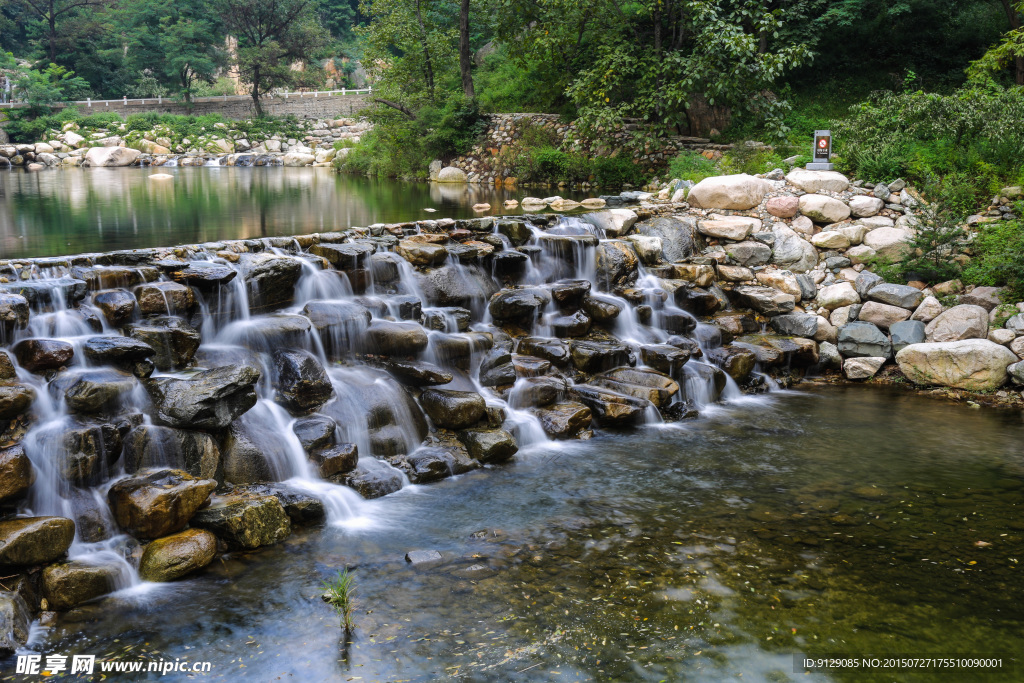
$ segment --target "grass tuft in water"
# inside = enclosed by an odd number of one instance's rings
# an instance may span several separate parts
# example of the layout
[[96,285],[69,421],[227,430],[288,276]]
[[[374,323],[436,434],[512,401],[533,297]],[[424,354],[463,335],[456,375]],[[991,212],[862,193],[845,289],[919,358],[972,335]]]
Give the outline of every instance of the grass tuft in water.
[[354,624],[352,618],[354,603],[353,597],[354,591],[354,576],[346,569],[338,572],[334,579],[322,581],[324,592],[322,599],[332,607],[341,619],[341,625],[347,634],[354,631]]

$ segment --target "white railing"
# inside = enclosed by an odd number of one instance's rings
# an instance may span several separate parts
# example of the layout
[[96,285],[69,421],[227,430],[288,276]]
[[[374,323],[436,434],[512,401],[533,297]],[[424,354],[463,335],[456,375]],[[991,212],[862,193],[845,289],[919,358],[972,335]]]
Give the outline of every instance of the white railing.
[[[184,104],[184,101],[161,97],[139,98],[130,98],[124,97],[119,99],[103,100],[94,100],[90,99],[65,103],[65,106],[79,106],[87,109],[100,108],[108,108],[112,105],[128,106],[132,105],[145,106],[147,103],[151,105],[162,105],[165,98],[169,104]],[[353,95],[372,94],[372,86],[361,89],[346,89],[323,91],[273,92],[266,99],[321,98]],[[243,101],[251,101],[251,95],[223,95],[222,96],[200,97],[192,99],[192,104],[216,102]],[[28,106],[23,102],[0,103],[0,109],[10,109]]]

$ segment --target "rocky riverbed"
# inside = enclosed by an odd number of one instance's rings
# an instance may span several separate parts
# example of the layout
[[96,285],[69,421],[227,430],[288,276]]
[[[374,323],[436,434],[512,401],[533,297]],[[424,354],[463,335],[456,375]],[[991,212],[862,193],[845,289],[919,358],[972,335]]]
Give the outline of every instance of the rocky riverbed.
[[28,621],[143,581],[170,581],[202,569],[219,555],[277,544],[302,525],[360,523],[360,501],[510,461],[540,444],[591,438],[595,433],[690,419],[714,404],[825,372],[862,382],[890,365],[916,385],[1003,392],[1024,379],[1024,305],[1000,302],[997,291],[884,282],[862,266],[869,253],[898,253],[916,228],[914,193],[899,183],[865,189],[837,173],[794,172],[711,178],[691,188],[685,202],[637,192],[603,198],[612,209],[570,216],[540,213],[462,220],[442,219],[354,228],[342,232],[0,262],[0,493],[7,514],[0,524],[0,564],[9,571],[2,634],[8,652],[26,639]]

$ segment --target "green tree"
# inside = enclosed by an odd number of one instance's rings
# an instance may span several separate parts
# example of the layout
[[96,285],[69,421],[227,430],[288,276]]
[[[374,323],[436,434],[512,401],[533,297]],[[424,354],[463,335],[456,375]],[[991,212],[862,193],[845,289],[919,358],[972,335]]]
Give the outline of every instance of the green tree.
[[221,47],[223,39],[212,1],[208,0],[137,0],[122,5],[122,32],[125,37],[129,64],[137,74],[151,73],[158,83],[181,95],[190,104],[194,90],[201,83],[213,84],[218,69],[226,63],[226,53]]
[[315,78],[319,67],[313,62],[320,49],[326,45],[328,36],[320,24],[316,4],[313,0],[219,0],[217,7],[226,32],[237,39],[238,45],[234,60],[242,80],[248,84],[257,116],[264,115],[260,98],[275,88],[292,86]]
[[97,11],[106,5],[105,0],[23,0],[23,5],[25,9],[36,16],[41,23],[46,56],[50,62],[58,61],[60,42],[59,24],[71,19],[77,14],[89,11]]
[[1024,86],[1024,1],[1014,3],[1009,0],[1000,0],[1002,6],[1009,22],[1010,29],[1002,38],[999,44],[992,48],[980,59],[972,63],[968,70],[968,74],[975,79],[988,77],[1012,64],[1014,72],[1015,85]]
[[[55,104],[85,97],[89,92],[89,86],[87,82],[62,66],[51,63],[44,70],[30,69],[22,69],[16,79],[15,84],[20,98],[26,102],[28,106],[18,111],[18,116],[22,118],[31,118],[50,113]],[[5,56],[10,61],[10,53]]]

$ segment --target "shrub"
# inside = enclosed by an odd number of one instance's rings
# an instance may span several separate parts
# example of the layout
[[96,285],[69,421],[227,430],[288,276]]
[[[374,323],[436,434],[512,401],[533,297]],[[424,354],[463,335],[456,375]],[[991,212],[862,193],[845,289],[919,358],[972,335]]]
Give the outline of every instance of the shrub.
[[[975,236],[972,246],[974,256],[964,269],[964,280],[969,284],[1006,287],[1007,295],[1003,300],[1012,301],[1024,300],[1024,221],[1014,220],[984,225]],[[1024,201],[1017,206],[1018,212],[1024,209]]]
[[669,166],[668,173],[669,177],[698,182],[705,178],[719,174],[718,168],[714,162],[698,154],[688,151],[683,151],[673,159]]
[[640,186],[644,181],[644,175],[639,166],[630,159],[625,157],[599,157],[594,162],[594,171],[595,181],[603,187],[620,187],[627,185]]

